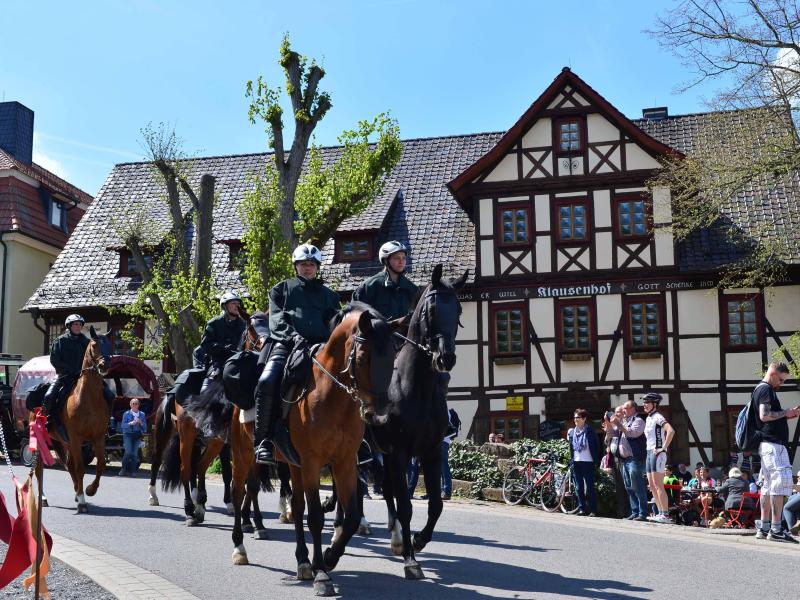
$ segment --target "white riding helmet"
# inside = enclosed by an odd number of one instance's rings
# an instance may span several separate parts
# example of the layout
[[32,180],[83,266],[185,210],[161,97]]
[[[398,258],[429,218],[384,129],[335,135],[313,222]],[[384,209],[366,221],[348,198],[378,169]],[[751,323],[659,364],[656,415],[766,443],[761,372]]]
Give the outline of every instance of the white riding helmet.
[[304,261],[311,260],[315,261],[319,265],[321,265],[323,258],[321,251],[315,246],[310,244],[301,244],[292,252],[292,262],[293,264]]
[[85,324],[85,319],[81,316],[77,314],[70,314],[65,320],[65,328],[69,328],[72,322],[80,322],[82,326]]
[[379,250],[379,259],[380,263],[385,265],[389,257],[393,254],[399,252],[405,252],[407,257],[409,254],[409,248],[401,242],[397,241],[389,241],[382,245]]
[[241,304],[241,297],[237,294],[233,292],[229,291],[224,293],[220,299],[220,306],[222,310],[225,310],[225,306],[228,302],[233,301],[239,301]]

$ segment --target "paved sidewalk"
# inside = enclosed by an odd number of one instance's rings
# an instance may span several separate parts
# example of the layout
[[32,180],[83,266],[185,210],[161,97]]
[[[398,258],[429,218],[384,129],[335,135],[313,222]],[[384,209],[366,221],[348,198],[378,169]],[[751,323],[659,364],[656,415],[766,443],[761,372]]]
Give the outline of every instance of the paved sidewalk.
[[129,562],[110,554],[56,534],[52,534],[54,543],[52,556],[87,576],[99,585],[122,600],[162,600],[166,598],[173,600],[200,600],[200,599],[158,575],[148,572]]

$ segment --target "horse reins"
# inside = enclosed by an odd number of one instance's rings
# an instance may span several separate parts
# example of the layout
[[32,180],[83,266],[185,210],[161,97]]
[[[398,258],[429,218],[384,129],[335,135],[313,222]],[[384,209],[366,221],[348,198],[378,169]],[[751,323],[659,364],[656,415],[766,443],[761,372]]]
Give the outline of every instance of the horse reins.
[[347,373],[350,377],[353,383],[352,387],[343,383],[332,373],[328,370],[317,360],[315,355],[312,354],[311,359],[314,364],[341,389],[350,396],[353,401],[359,403],[359,412],[362,420],[366,413],[367,403],[359,393],[358,381],[355,375],[355,354],[358,343],[367,344],[367,339],[361,336],[355,335],[353,337],[354,342],[351,347],[348,357],[347,365],[341,373]]

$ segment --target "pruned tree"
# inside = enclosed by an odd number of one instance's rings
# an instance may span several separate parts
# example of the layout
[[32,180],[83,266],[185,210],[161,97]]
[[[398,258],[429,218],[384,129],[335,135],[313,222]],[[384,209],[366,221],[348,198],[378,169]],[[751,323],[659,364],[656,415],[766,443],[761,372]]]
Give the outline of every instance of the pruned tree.
[[130,305],[122,309],[131,324],[125,335],[144,356],[161,357],[164,347],[143,348],[141,340],[132,334],[132,326],[138,321],[156,319],[165,335],[165,341],[174,356],[178,372],[192,366],[192,350],[199,341],[201,325],[217,311],[211,271],[213,212],[215,197],[215,178],[208,174],[201,175],[198,190],[190,184],[192,161],[182,154],[180,141],[175,132],[162,125],[156,127],[148,126],[142,130],[144,148],[153,166],[153,176],[163,182],[165,193],[151,202],[165,202],[169,218],[166,229],[153,221],[151,207],[146,205],[133,207],[114,222],[115,230],[135,262],[141,281],[136,300]]
[[[768,287],[786,279],[788,263],[800,257],[800,246],[795,235],[774,236],[770,232],[796,226],[796,207],[775,200],[800,194],[797,175],[800,169],[800,146],[797,129],[800,106],[800,12],[795,0],[747,0],[740,2],[717,0],[685,0],[659,17],[651,33],[663,47],[677,55],[692,73],[692,77],[678,88],[681,92],[711,81],[718,84],[718,91],[708,103],[711,109],[735,109],[746,111],[738,125],[730,125],[730,117],[707,115],[708,128],[725,134],[707,137],[699,136],[690,156],[682,160],[667,158],[661,171],[650,183],[651,188],[668,187],[671,192],[674,237],[680,241],[705,228],[715,227],[726,232],[727,242],[737,249],[738,259],[720,271],[720,287]],[[746,195],[753,197],[753,202],[775,208],[761,212],[761,217],[734,214],[732,199]]]
[[291,103],[294,128],[291,146],[286,150],[280,87],[270,87],[262,77],[247,83],[246,95],[250,98],[249,117],[252,123],[264,121],[273,155],[263,175],[255,178],[252,190],[247,193],[242,209],[246,230],[243,242],[248,259],[244,277],[253,304],[263,309],[271,285],[291,273],[289,251],[300,242],[309,242],[321,247],[331,237],[343,220],[358,213],[371,203],[383,189],[385,177],[399,161],[402,150],[397,122],[383,113],[371,121],[361,121],[355,130],[346,131],[338,138],[341,145],[335,160],[327,160],[318,147],[309,146],[314,129],[332,106],[330,96],[318,87],[326,72],[316,61],[302,56],[291,48],[289,37],[284,36],[279,51],[279,63],[285,75],[285,91]]

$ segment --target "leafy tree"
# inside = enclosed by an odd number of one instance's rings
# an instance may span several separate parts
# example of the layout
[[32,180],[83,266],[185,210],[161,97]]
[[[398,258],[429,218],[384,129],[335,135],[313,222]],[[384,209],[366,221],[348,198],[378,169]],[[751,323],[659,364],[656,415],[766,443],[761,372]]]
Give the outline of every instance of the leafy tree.
[[128,317],[129,327],[121,333],[143,357],[162,358],[163,346],[145,348],[142,340],[132,333],[135,323],[153,319],[157,320],[174,357],[179,372],[192,366],[191,351],[199,342],[200,326],[217,311],[216,294],[212,284],[211,255],[215,178],[208,174],[201,175],[197,192],[189,182],[193,163],[182,154],[178,136],[163,125],[156,127],[149,126],[142,130],[144,147],[153,167],[153,176],[163,181],[165,194],[154,202],[164,202],[168,210],[167,230],[152,218],[153,204],[135,205],[112,223],[125,248],[131,253],[142,281],[136,299],[132,304],[119,310]]
[[[719,83],[718,91],[709,103],[711,108],[746,111],[740,125],[730,126],[730,116],[707,115],[709,129],[727,132],[715,139],[698,137],[698,144],[686,159],[667,159],[661,172],[650,182],[651,188],[666,187],[670,188],[674,239],[680,241],[707,227],[725,231],[728,242],[740,258],[720,271],[720,287],[767,287],[788,279],[788,264],[800,256],[800,245],[795,235],[776,236],[768,232],[791,227],[789,212],[796,209],[774,198],[791,198],[800,191],[796,175],[800,166],[800,150],[797,128],[800,105],[800,12],[795,0],[749,0],[734,3],[721,0],[686,0],[659,17],[652,34],[662,46],[679,56],[692,73],[692,78],[680,85],[680,92],[710,81]],[[754,203],[776,207],[760,220],[749,215],[736,216],[731,199],[743,195],[751,196]],[[785,357],[785,346],[778,354]],[[798,357],[796,346],[791,356]]]
[[303,241],[322,247],[345,219],[358,213],[368,206],[383,190],[385,178],[399,161],[402,150],[397,122],[384,113],[370,121],[361,121],[355,129],[343,132],[339,138],[341,147],[327,155],[318,147],[309,145],[315,127],[332,106],[330,95],[318,88],[325,72],[321,66],[292,50],[288,36],[284,36],[279,51],[279,63],[286,77],[285,90],[291,102],[294,131],[291,147],[286,151],[284,144],[283,110],[280,104],[282,88],[269,86],[262,77],[247,83],[246,95],[250,100],[249,117],[252,123],[263,121],[274,153],[261,176],[255,178],[252,190],[246,194],[242,207],[242,214],[246,230],[243,241],[247,259],[243,279],[250,293],[249,307],[266,307],[268,291],[273,284],[291,274],[290,250]]

